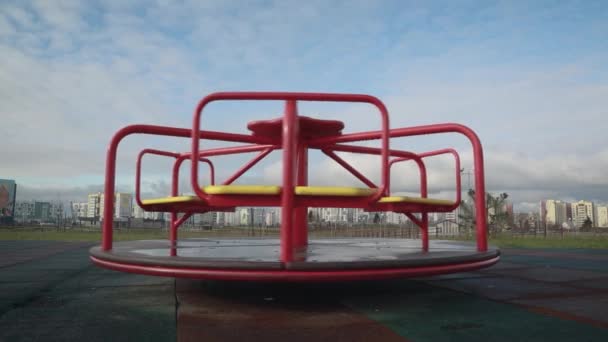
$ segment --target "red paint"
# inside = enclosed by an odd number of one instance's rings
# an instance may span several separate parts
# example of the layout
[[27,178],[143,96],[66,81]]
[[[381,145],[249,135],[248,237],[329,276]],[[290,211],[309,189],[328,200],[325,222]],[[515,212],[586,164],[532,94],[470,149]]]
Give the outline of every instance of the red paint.
[[281,245],[280,261],[285,262],[289,262],[293,260],[294,244],[293,246],[294,208],[294,200],[295,196],[294,191],[297,163],[296,159],[298,135],[297,105],[295,100],[286,100],[285,107],[282,136],[283,156],[282,176],[283,175],[281,198],[281,227],[280,231]]
[[[343,121],[331,120],[326,120],[316,119],[304,116],[299,116],[300,137],[304,139],[315,137],[334,136],[340,135],[344,125]],[[250,122],[247,126],[254,136],[262,136],[271,138],[275,138],[281,136],[283,118],[276,118],[278,119],[256,121]]]
[[279,270],[212,269],[190,268],[182,268],[163,266],[155,266],[131,264],[123,264],[101,259],[91,256],[91,261],[102,267],[119,271],[149,275],[158,276],[213,280],[226,280],[243,281],[254,280],[258,281],[299,282],[349,281],[370,280],[429,276],[449,273],[473,271],[482,268],[488,267],[499,261],[499,256],[481,261],[456,263],[452,264],[420,267],[377,269],[335,270],[313,271],[301,271],[285,269]]
[[[294,228],[293,241],[295,249],[307,246],[308,242],[308,207],[304,206],[297,206],[294,210]],[[297,149],[297,166],[296,185],[300,186],[304,186],[308,185],[308,154],[307,145],[300,143]]]

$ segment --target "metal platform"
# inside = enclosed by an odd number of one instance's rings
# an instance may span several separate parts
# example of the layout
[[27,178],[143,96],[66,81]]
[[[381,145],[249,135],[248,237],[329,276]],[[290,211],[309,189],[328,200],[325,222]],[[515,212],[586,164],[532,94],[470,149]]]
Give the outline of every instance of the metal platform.
[[112,250],[104,251],[98,246],[91,249],[91,259],[98,265],[112,269],[143,274],[206,279],[311,281],[352,280],[406,277],[439,274],[473,270],[493,265],[499,258],[499,250],[491,247],[485,252],[478,252],[475,245],[471,243],[439,240],[432,241],[428,252],[421,252],[420,240],[402,239],[334,239],[312,240],[307,247],[299,249],[294,256],[294,261],[287,263],[280,262],[280,241],[276,239],[253,239],[194,239],[180,240],[173,252],[169,240],[152,240],[119,242],[115,243]]

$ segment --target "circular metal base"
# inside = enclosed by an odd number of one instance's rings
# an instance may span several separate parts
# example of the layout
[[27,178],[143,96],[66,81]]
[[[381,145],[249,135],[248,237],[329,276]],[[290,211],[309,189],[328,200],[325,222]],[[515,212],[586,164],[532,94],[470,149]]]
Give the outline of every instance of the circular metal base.
[[474,243],[435,240],[430,242],[430,252],[421,252],[420,240],[398,239],[369,239],[331,239],[310,241],[308,246],[297,251],[294,262],[281,262],[279,256],[279,241],[275,239],[194,239],[180,240],[174,249],[167,240],[150,240],[121,242],[115,243],[112,250],[104,251],[99,247],[91,248],[91,260],[97,265],[114,270],[151,275],[202,279],[262,281],[341,281],[424,276],[473,270],[490,266],[499,260],[499,249],[491,248],[485,252],[477,252]]

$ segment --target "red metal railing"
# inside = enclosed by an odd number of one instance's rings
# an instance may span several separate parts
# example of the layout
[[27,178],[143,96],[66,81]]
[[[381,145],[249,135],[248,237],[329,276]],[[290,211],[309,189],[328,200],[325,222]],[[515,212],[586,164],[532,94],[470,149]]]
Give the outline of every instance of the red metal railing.
[[[175,158],[175,159],[172,171],[172,183],[171,196],[177,196],[179,191],[179,171],[183,160],[190,159],[190,155],[154,149],[143,149],[138,155],[136,165],[136,170],[135,193],[136,203],[143,208],[146,206],[142,203],[141,196],[141,169],[143,157],[147,154],[157,155]],[[199,161],[208,164],[210,171],[210,181],[211,185],[215,185],[215,169],[213,163],[208,159],[203,157],[199,157]]]
[[[381,101],[374,97],[364,95],[296,93],[216,93],[203,98],[195,110],[192,130],[179,128],[147,125],[132,125],[119,130],[111,140],[106,159],[106,177],[104,202],[102,250],[112,249],[112,232],[115,171],[118,146],[122,139],[131,134],[148,134],[192,138],[192,152],[177,154],[160,150],[163,155],[176,158],[173,175],[172,196],[177,195],[179,165],[183,160],[197,156],[201,158],[210,156],[254,152],[261,152],[223,183],[229,185],[275,149],[283,148],[283,180],[280,201],[282,208],[281,247],[281,261],[292,261],[293,250],[306,244],[306,205],[334,205],[344,204],[356,207],[365,207],[364,203],[374,203],[382,196],[389,194],[390,180],[390,167],[398,159],[415,161],[419,167],[421,180],[421,197],[427,197],[426,170],[422,158],[445,153],[452,153],[456,161],[457,201],[455,208],[460,201],[461,185],[459,170],[459,156],[454,149],[437,150],[417,155],[410,152],[389,149],[389,139],[393,138],[426,134],[457,133],[465,135],[470,141],[473,147],[476,195],[477,251],[487,251],[487,245],[484,172],[482,147],[476,134],[467,127],[452,123],[393,129],[389,131],[388,113]],[[282,140],[280,145],[275,138],[201,130],[200,123],[203,108],[211,102],[224,100],[273,100],[286,101],[283,122]],[[328,137],[298,139],[298,124],[297,101],[322,101],[370,103],[379,109],[383,128],[378,131],[354,133]],[[340,204],[331,198],[296,198],[292,189],[297,185],[307,185],[307,148],[318,148],[368,186],[379,190],[367,199],[340,199]],[[334,153],[339,151],[381,155],[381,185],[378,187],[353,167]],[[253,195],[246,198],[229,198],[218,196],[212,198],[217,206],[232,206],[255,202],[261,205],[276,205],[276,199]],[[200,150],[200,139],[247,143],[241,146]],[[193,191],[206,202],[211,199],[198,184],[198,162],[193,162],[190,175]],[[154,153],[148,148],[138,155],[136,182],[136,201],[140,204],[141,159],[145,153]],[[343,144],[350,142],[381,139],[381,148],[374,148]],[[420,226],[428,228],[428,208],[419,219],[410,214]],[[176,223],[183,222],[190,213],[186,213],[181,219],[174,218]],[[389,156],[399,157],[389,164]],[[215,178],[212,174],[212,184]]]
[[[377,192],[368,198],[367,202],[376,202],[385,194],[388,176],[389,126],[389,119],[388,112],[384,104],[378,99],[368,95],[348,94],[309,93],[270,92],[223,92],[208,95],[200,101],[194,112],[192,139],[192,155],[198,155],[200,148],[200,126],[203,109],[210,103],[215,101],[238,100],[269,101],[267,100],[285,101],[285,109],[283,119],[282,146],[283,150],[283,178],[281,198],[281,261],[288,262],[293,259],[293,252],[295,247],[302,247],[306,242],[303,238],[306,234],[306,217],[303,213],[307,209],[296,209],[295,205],[294,184],[306,184],[303,169],[303,165],[307,164],[304,156],[296,155],[302,142],[298,135],[298,124],[297,101],[345,102],[368,103],[376,106],[380,113],[381,121],[381,143],[382,147],[381,160],[381,184]],[[191,172],[191,181],[194,192],[205,201],[209,197],[200,186],[198,178],[198,164],[193,162]],[[295,210],[296,214],[292,215]]]
[[[454,123],[427,125],[403,128],[390,129],[390,138],[447,133],[456,133],[461,134],[468,138],[473,149],[475,185],[476,229],[476,241],[478,251],[482,252],[487,251],[487,216],[485,204],[485,183],[483,149],[479,138],[475,132],[469,128],[463,125]],[[383,131],[373,131],[371,132],[346,134],[334,137],[325,137],[312,139],[308,144],[317,145],[337,144],[365,140],[380,139],[383,135]]]

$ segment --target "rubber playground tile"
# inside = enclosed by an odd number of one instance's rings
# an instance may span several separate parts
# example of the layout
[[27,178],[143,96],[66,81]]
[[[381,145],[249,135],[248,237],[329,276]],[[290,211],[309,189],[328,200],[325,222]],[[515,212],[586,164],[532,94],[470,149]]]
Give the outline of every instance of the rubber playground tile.
[[569,282],[568,281],[568,285],[580,288],[593,289],[604,290],[608,290],[608,278],[601,278],[599,279],[581,280],[577,280]]
[[91,243],[85,242],[71,242],[39,241],[0,241],[0,254],[1,266],[6,266],[16,259],[20,262],[37,259],[72,250],[80,249],[87,246],[91,246]]
[[592,271],[563,268],[550,267],[546,266],[547,267],[537,267],[521,269],[490,270],[485,273],[495,274],[510,277],[514,277],[549,282],[565,282],[586,279],[605,278],[607,274]]
[[602,322],[604,327],[608,332],[608,294],[591,294],[587,296],[579,296],[558,298],[536,299],[520,299],[513,302],[523,305],[535,307],[541,309],[547,309],[553,311],[550,313],[566,316],[577,316],[586,319],[589,323],[596,322]]
[[21,283],[0,283],[0,315],[10,310],[27,302],[37,295],[43,288],[40,283],[19,282]]
[[[41,272],[66,271],[77,270],[90,265],[86,248],[80,248],[75,250],[66,250],[58,252],[52,255],[47,255],[34,259],[17,261],[13,264],[4,266],[0,268],[0,276],[6,272],[18,271],[22,273],[32,272],[32,278],[39,278],[36,273]],[[0,281],[7,278],[11,278],[8,276],[1,276]]]
[[439,275],[434,276],[422,277],[412,278],[412,280],[421,281],[431,281],[450,280],[465,279],[469,279],[487,277],[491,277],[491,275],[484,274],[480,272],[462,272],[458,273]]
[[[165,278],[163,283],[157,282],[159,278],[141,279],[146,277],[133,276],[97,268],[88,259],[88,244],[71,246],[59,242],[52,255],[38,254],[37,258],[0,268],[0,289],[6,296],[0,295],[0,341],[158,341],[175,340],[175,301],[173,281]],[[39,243],[26,244],[30,246],[43,245]],[[102,285],[113,285],[106,288]]]
[[448,281],[428,281],[429,284],[488,298],[496,300],[509,300],[519,298],[545,296],[554,296],[580,294],[585,292],[585,290],[564,286],[557,284],[513,278],[499,277],[486,277],[482,278],[456,279]]
[[78,270],[55,270],[57,269],[39,270],[35,271],[16,268],[6,269],[0,269],[0,284],[4,283],[27,282],[50,283],[72,277],[80,271]]
[[[45,311],[45,315],[37,319],[25,317],[18,319],[14,319],[7,323],[0,320],[0,341],[3,337],[7,341],[170,341],[175,340],[175,333],[174,310],[168,310],[164,307],[148,307],[137,309],[120,307],[110,310],[103,308],[95,308],[95,315],[87,315],[86,312],[67,309]],[[53,317],[59,313],[66,313],[70,316]]]
[[0,259],[0,269],[4,267],[11,266],[13,265],[23,263],[32,260],[32,256],[22,256],[12,255],[10,256],[6,256]]
[[62,286],[63,289],[81,288],[89,288],[93,289],[97,288],[110,287],[139,286],[173,285],[175,280],[173,278],[163,277],[154,277],[120,272],[94,267],[90,267],[78,277],[66,279]]
[[0,317],[0,339],[24,341],[30,340],[51,341],[141,341],[145,340],[156,341],[175,340],[175,302],[173,292],[173,287],[159,286],[153,288],[149,286],[141,288],[133,287],[74,291],[66,292],[59,289],[54,289],[43,294],[25,305],[13,309]]
[[504,252],[500,259],[508,262],[521,263],[537,266],[563,268],[567,268],[592,271],[604,273],[608,273],[608,261],[604,260],[571,259],[567,258],[549,258],[542,256],[516,255],[510,255]]
[[608,330],[574,321],[536,313],[519,306],[482,299],[478,297],[436,287],[428,291],[420,291],[414,294],[409,293],[354,297],[344,301],[347,305],[388,327],[409,340],[416,341],[473,341],[477,340],[506,341],[604,341],[608,340]]
[[[346,307],[339,302],[339,296],[330,297],[328,293],[318,295],[319,285],[307,288],[306,286],[246,284],[208,283],[184,280],[177,280],[178,312],[178,341],[250,341],[373,341],[404,341],[404,339],[388,328]],[[334,294],[333,288],[329,287],[327,291]]]
[[505,261],[502,260],[502,256],[501,255],[501,260],[497,263],[490,267],[486,268],[476,271],[477,272],[484,272],[490,270],[515,269],[520,269],[529,267],[531,266],[524,263],[517,263]]
[[141,286],[108,287],[94,288],[83,288],[79,291],[66,290],[60,287],[55,289],[50,295],[76,303],[80,302],[84,303],[125,306],[130,307],[159,306],[165,305],[168,306],[174,305],[175,301],[173,284],[169,285]]

